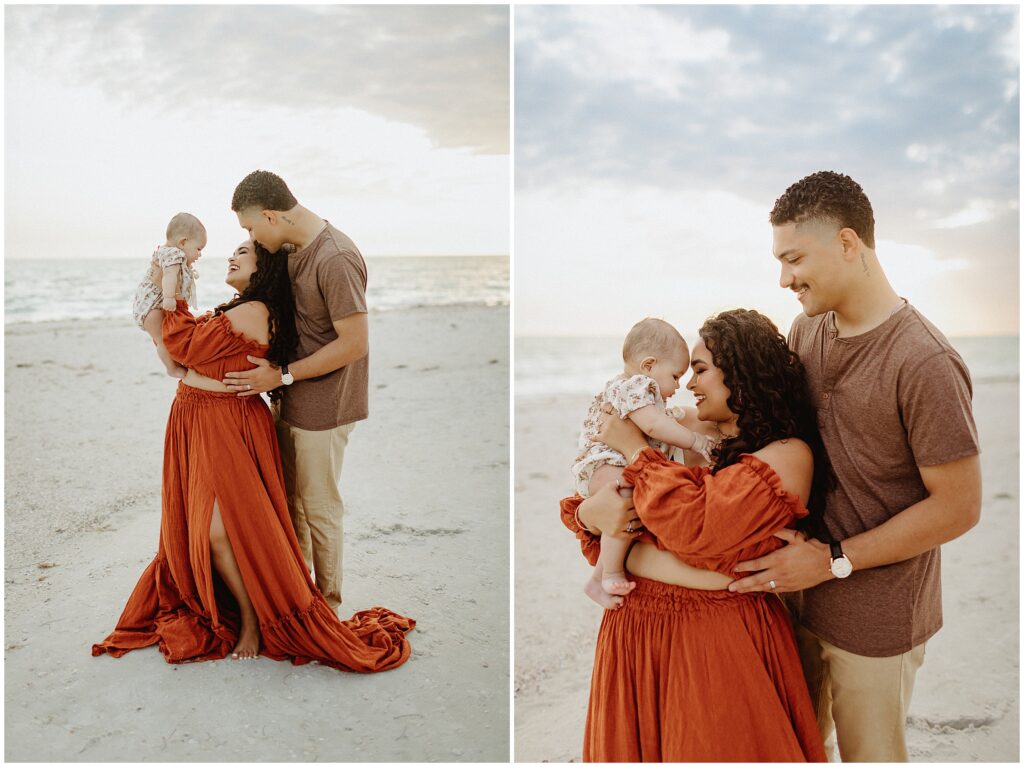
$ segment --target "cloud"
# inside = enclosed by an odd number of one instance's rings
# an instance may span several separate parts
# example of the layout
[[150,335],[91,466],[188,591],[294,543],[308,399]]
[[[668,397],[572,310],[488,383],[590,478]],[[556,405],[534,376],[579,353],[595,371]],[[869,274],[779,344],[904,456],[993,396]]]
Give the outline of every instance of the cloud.
[[999,213],[1006,209],[1006,205],[990,200],[971,199],[965,207],[950,215],[932,222],[932,226],[939,229],[949,229],[989,222],[996,218]]
[[[584,81],[620,84],[657,98],[679,100],[684,89],[693,86],[692,67],[703,62],[724,62],[730,57],[729,34],[718,29],[698,30],[688,20],[668,17],[655,8],[611,6],[598,14],[587,8],[571,8],[524,15],[520,39],[534,44],[537,59],[568,70],[574,77]],[[545,16],[549,18],[562,18],[573,27],[573,35],[567,36],[546,34],[542,21]]]
[[949,258],[945,259],[941,258],[931,249],[923,246],[880,239],[876,244],[879,257],[890,281],[903,285],[913,284],[924,278],[934,278],[947,272],[963,271],[970,268],[970,261],[962,257]]
[[[771,259],[768,211],[787,185],[817,170],[838,170],[858,180],[873,203],[880,256],[894,285],[949,333],[1013,329],[1017,312],[1019,153],[1019,9],[1013,6],[706,6],[523,6],[516,8],[516,251],[517,290],[516,333],[613,333],[632,317],[655,312],[678,317],[688,327],[724,302],[758,308],[786,327],[797,309],[790,295],[777,288],[778,273]],[[972,307],[979,302],[979,285],[985,285],[985,316]],[[613,329],[606,307],[617,312]],[[991,274],[1005,275],[993,288]]]
[[[931,6],[801,6],[703,6],[603,7],[520,7],[516,13],[516,95],[517,187],[556,183],[568,188],[599,179],[639,180],[666,189],[700,186],[712,179],[719,188],[760,196],[777,196],[786,185],[812,170],[839,169],[874,187],[913,187],[929,178],[942,177],[949,188],[974,197],[1011,195],[1018,187],[1017,9],[1010,6],[939,8]],[[959,203],[952,199],[945,214],[952,214]]]
[[621,186],[612,182],[594,182],[567,199],[553,190],[532,190],[516,195],[515,284],[528,287],[516,291],[516,333],[520,335],[616,335],[644,316],[661,316],[691,334],[710,313],[744,305],[763,311],[781,326],[786,326],[799,309],[791,293],[778,288],[779,268],[771,253],[771,234],[764,203],[716,189],[668,192],[642,184],[624,194]]
[[204,111],[237,104],[258,113],[269,105],[288,107],[311,117],[345,106],[420,127],[438,146],[466,148],[482,155],[508,153],[508,8],[496,6],[163,6],[13,6],[6,9],[6,67],[53,68],[73,84],[99,87],[130,109],[135,102],[157,102],[171,113],[180,104],[197,102]]

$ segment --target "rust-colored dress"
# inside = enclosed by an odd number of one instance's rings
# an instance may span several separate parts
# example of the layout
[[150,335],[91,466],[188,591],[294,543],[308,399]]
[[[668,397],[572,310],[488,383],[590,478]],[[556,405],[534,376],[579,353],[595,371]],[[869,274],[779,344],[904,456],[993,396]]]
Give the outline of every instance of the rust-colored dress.
[[[139,580],[112,634],[91,649],[94,656],[106,653],[118,657],[131,650],[156,644],[170,663],[224,658],[236,644],[239,625],[238,605],[212,567],[209,536],[213,503],[215,498],[242,577],[260,622],[262,656],[299,664],[315,661],[346,671],[373,672],[395,668],[407,660],[411,650],[405,635],[416,622],[379,606],[357,613],[348,621],[339,620],[314,585],[304,563],[290,519],[272,414],[263,399],[202,391],[180,383],[170,412],[164,446],[162,511],[158,553]],[[208,377],[220,380],[226,372],[252,368],[245,355],[264,356],[268,348],[234,332],[227,316],[193,318],[181,300],[175,313],[165,313],[163,331],[165,344],[174,359]]]
[[[799,658],[790,618],[780,599],[775,594],[693,590],[633,576],[636,587],[619,609],[605,612],[597,641],[583,751],[583,761],[612,762],[772,762],[825,761],[825,754]],[[623,480],[633,485],[637,514],[662,549],[669,550],[687,564],[737,577],[733,569],[738,562],[763,556],[783,544],[771,534],[808,514],[798,497],[784,490],[772,467],[750,454],[712,476],[708,468],[692,468],[667,460],[660,452],[647,448],[625,470]],[[578,496],[561,501],[562,521],[580,540],[585,557],[595,564],[601,540],[578,526],[574,513],[583,499]]]

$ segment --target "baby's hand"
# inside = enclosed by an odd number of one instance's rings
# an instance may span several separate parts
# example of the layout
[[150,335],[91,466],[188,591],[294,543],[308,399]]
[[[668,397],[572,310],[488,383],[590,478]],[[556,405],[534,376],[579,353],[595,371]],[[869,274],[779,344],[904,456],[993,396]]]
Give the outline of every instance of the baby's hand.
[[176,311],[176,302],[174,298],[165,296],[162,301],[161,308],[166,311]]

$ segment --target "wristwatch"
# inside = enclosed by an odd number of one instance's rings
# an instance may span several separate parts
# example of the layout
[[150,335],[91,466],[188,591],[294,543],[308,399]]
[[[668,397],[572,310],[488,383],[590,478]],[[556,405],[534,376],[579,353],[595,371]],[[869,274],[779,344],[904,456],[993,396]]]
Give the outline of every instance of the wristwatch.
[[281,378],[283,385],[291,385],[294,381],[294,376],[288,372],[288,365],[283,365],[281,369],[282,373]]
[[853,566],[849,559],[843,552],[839,541],[832,541],[830,544],[831,554],[830,571],[835,577],[840,579],[848,577],[853,571]]

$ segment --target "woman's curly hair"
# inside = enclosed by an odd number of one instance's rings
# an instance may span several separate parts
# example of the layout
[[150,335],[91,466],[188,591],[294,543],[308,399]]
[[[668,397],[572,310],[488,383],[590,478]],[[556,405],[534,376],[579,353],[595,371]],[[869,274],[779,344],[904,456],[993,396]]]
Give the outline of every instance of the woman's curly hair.
[[[213,314],[218,315],[246,302],[261,301],[267,306],[269,313],[269,348],[266,359],[279,367],[293,361],[298,347],[298,336],[295,320],[295,305],[287,266],[288,260],[284,253],[271,253],[260,245],[255,244],[256,268],[247,287],[227,302],[216,307]],[[269,392],[270,400],[276,400],[283,396],[283,386]]]
[[742,453],[752,453],[777,440],[799,437],[811,448],[814,458],[814,473],[808,507],[811,515],[798,523],[798,527],[813,536],[827,538],[822,519],[826,493],[834,485],[834,476],[818,429],[816,413],[803,365],[771,320],[754,310],[736,309],[720,313],[708,319],[699,330],[699,335],[712,355],[715,365],[723,371],[723,382],[730,392],[727,404],[730,410],[738,415],[739,435],[724,440],[715,451],[712,473],[737,462]]

